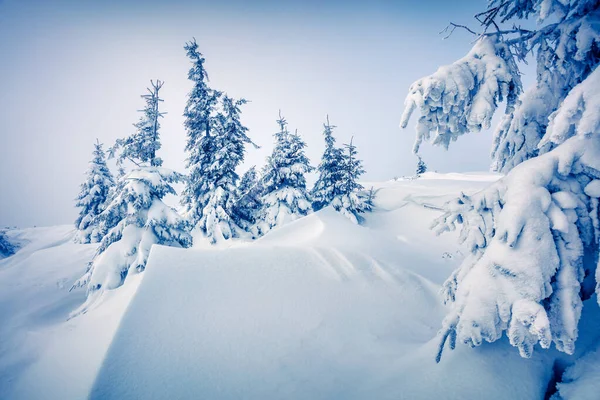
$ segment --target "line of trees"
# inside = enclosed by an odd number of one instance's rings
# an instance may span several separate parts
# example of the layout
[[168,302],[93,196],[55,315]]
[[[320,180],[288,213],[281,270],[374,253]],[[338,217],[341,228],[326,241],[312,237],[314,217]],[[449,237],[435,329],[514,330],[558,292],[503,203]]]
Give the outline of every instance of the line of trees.
[[[248,128],[241,123],[241,109],[248,100],[231,98],[226,94],[210,87],[204,59],[194,39],[183,46],[192,65],[187,77],[193,83],[184,112],[187,141],[185,149],[187,176],[163,167],[163,161],[157,154],[160,149],[160,120],[166,113],[159,111],[162,100],[159,95],[164,82],[153,80],[147,94],[142,95],[145,106],[131,136],[118,140],[106,153],[98,140],[94,145],[93,157],[75,204],[81,210],[75,223],[77,230],[76,241],[80,243],[101,243],[85,274],[72,287],[87,287],[88,299],[84,309],[105,290],[121,287],[128,275],[144,271],[152,244],[159,244],[185,248],[200,240],[214,245],[235,238],[256,238],[277,227],[330,205],[356,223],[361,223],[363,213],[372,209],[372,198],[363,192],[358,180],[364,171],[353,141],[341,147],[336,146],[329,117],[324,125],[325,150],[318,168],[318,180],[312,190],[308,190],[305,175],[314,170],[305,153],[306,144],[298,133],[289,131],[287,122],[280,112],[273,150],[261,172],[252,167],[240,178],[237,171],[244,160],[247,145],[256,146],[248,135]],[[181,213],[165,204],[162,199],[169,194],[176,194],[173,183],[185,183],[180,197]],[[107,159],[115,158],[118,171],[116,179],[107,165]]]

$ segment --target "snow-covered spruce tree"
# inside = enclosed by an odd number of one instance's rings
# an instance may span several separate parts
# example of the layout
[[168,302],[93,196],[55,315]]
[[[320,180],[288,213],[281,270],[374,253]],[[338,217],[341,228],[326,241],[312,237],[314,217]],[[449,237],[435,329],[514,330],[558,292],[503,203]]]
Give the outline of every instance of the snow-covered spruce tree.
[[367,192],[365,201],[367,209],[371,212],[375,206],[374,202],[378,191],[373,188],[375,187],[371,187],[368,192]]
[[211,139],[210,153],[205,157],[213,162],[204,166],[202,179],[207,182],[204,197],[206,204],[201,212],[201,216],[195,227],[213,244],[239,236],[239,227],[236,223],[233,209],[236,200],[237,184],[239,177],[236,172],[236,168],[243,162],[246,143],[252,143],[246,133],[248,129],[240,121],[240,106],[248,102],[243,99],[236,101],[225,95],[221,100],[222,109],[217,115]]
[[360,193],[363,187],[358,181],[361,175],[365,173],[361,160],[357,158],[357,151],[352,138],[350,143],[344,145],[346,151],[343,155],[341,174],[341,180],[338,195],[337,193],[331,203],[335,210],[341,213],[355,223],[361,223],[363,218],[360,214],[370,210],[371,208],[365,196]]
[[[433,143],[445,146],[462,134],[488,127],[499,102],[506,99],[506,113],[496,132],[493,168],[505,172],[506,176],[479,193],[459,198],[446,204],[444,214],[433,224],[438,233],[456,229],[457,223],[462,225],[460,238],[473,252],[444,284],[445,300],[453,307],[443,323],[439,359],[446,341],[453,349],[457,340],[472,346],[497,340],[505,333],[523,357],[530,357],[535,344],[548,349],[553,342],[558,350],[573,354],[583,304],[600,286],[600,270],[597,266],[600,231],[599,212],[600,176],[600,72],[597,67],[600,59],[600,4],[595,0],[554,1],[550,0],[491,0],[487,10],[477,16],[483,27],[475,45],[466,57],[412,84],[401,124],[404,128],[412,112],[418,108],[422,115],[418,122],[416,147],[433,133]],[[516,60],[535,56],[538,68],[536,85],[522,94]],[[516,20],[537,17],[538,25],[534,31],[516,27]],[[511,28],[503,30],[505,24],[513,24]]]
[[12,243],[11,243],[6,234],[4,230],[0,230],[0,259],[8,257],[13,255],[17,251],[17,247]]
[[418,161],[416,169],[416,175],[417,177],[426,172],[427,172],[427,166],[420,156],[418,155],[417,154],[418,160]]
[[[135,125],[138,130],[131,137],[117,141],[118,161],[129,160],[136,166],[130,172],[121,177],[114,194],[106,208],[99,216],[100,224],[110,228],[102,240],[86,274],[75,283],[73,287],[88,286],[88,301],[84,307],[97,298],[96,294],[104,290],[115,289],[123,284],[127,276],[144,270],[152,244],[182,247],[191,246],[191,239],[186,221],[172,208],[163,203],[162,199],[168,194],[176,194],[171,184],[183,180],[182,175],[159,166],[161,162],[153,150],[160,148],[157,118],[161,115],[158,111],[159,93],[162,82],[158,81],[153,86],[151,101],[147,103],[141,121]],[[154,126],[158,131],[147,130],[146,126]],[[157,112],[149,112],[148,108]],[[140,140],[143,136],[147,140]]]
[[205,173],[214,162],[214,144],[212,132],[217,124],[217,105],[222,94],[208,86],[208,76],[204,68],[205,59],[198,50],[198,46],[195,39],[183,46],[192,65],[188,73],[188,79],[193,82],[193,87],[188,94],[188,98],[184,113],[185,119],[184,123],[187,133],[187,140],[185,151],[189,154],[186,161],[189,175],[181,195],[181,203],[184,208],[185,216],[194,227],[200,221],[204,209],[209,203],[209,192],[214,181],[213,177]]
[[340,188],[342,177],[342,172],[344,157],[343,150],[335,145],[335,139],[333,135],[333,129],[337,127],[330,124],[328,115],[325,125],[323,133],[325,140],[325,150],[318,168],[319,176],[311,192],[311,196],[313,200],[313,209],[317,211],[331,204],[334,198],[342,193]]
[[246,231],[255,234],[255,225],[257,221],[257,216],[262,207],[261,197],[263,192],[263,188],[257,172],[254,165],[242,176],[240,183],[237,189],[237,194],[235,203],[233,207],[233,216],[236,224]]
[[304,151],[306,144],[297,133],[290,133],[287,128],[287,122],[281,115],[277,121],[281,129],[275,135],[275,146],[271,155],[267,160],[262,180],[263,194],[261,201],[263,206],[259,216],[258,231],[262,234],[273,228],[307,215],[311,209],[311,202],[306,187],[305,174],[313,170]]
[[152,88],[148,88],[148,94],[141,96],[146,103],[139,121],[133,125],[137,129],[134,134],[124,139],[118,139],[110,154],[113,154],[120,149],[121,151],[117,161],[120,166],[124,160],[128,160],[137,164],[139,162],[158,167],[162,165],[162,159],[156,156],[156,152],[162,147],[159,138],[160,123],[158,119],[163,117],[165,113],[159,112],[159,105],[163,100],[159,98],[159,92],[164,83],[159,80],[155,82],[151,81]]
[[93,158],[89,163],[89,167],[86,173],[86,181],[80,185],[80,192],[76,200],[76,207],[80,208],[79,215],[75,222],[75,227],[78,229],[74,240],[79,243],[95,243],[100,241],[105,234],[100,227],[98,216],[103,211],[110,194],[115,184],[113,177],[106,163],[106,159],[102,144],[97,140],[94,145]]

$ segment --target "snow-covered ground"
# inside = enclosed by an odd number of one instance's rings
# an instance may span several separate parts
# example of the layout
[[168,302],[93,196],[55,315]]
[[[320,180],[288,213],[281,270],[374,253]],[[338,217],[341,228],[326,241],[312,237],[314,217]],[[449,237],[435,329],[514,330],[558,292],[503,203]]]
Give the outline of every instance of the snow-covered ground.
[[[438,237],[428,228],[443,203],[461,192],[474,193],[499,177],[492,174],[425,174],[419,179],[363,184],[377,190],[376,211],[366,215],[365,226],[357,226],[329,208],[284,226],[251,243],[239,243],[227,249],[181,249],[153,246],[145,273],[129,277],[122,288],[106,292],[99,306],[69,320],[69,314],[84,301],[85,293],[81,289],[68,292],[72,282],[83,274],[96,246],[72,244],[73,230],[67,226],[10,231],[8,235],[24,244],[17,254],[0,262],[0,399],[126,399],[131,398],[280,399],[456,399],[475,398],[498,399],[542,399],[554,374],[571,364],[588,349],[596,349],[600,328],[589,322],[582,328],[575,357],[566,357],[554,351],[536,351],[530,360],[522,359],[505,339],[473,349],[459,344],[454,352],[446,352],[440,364],[435,363],[439,329],[445,312],[438,291],[442,283],[464,258],[453,233]],[[570,379],[560,384],[561,393],[574,399],[594,398],[599,366],[597,352],[582,359],[564,375]],[[583,321],[600,321],[598,307],[585,307]]]

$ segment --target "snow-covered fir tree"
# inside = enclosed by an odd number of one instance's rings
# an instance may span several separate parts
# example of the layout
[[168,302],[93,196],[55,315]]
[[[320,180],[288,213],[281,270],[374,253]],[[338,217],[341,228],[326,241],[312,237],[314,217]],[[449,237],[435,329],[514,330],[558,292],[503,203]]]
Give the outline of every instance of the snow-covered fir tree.
[[131,161],[137,164],[141,162],[153,166],[162,166],[162,160],[156,156],[156,152],[162,147],[159,138],[160,123],[159,119],[165,115],[159,111],[159,104],[163,101],[159,96],[159,92],[164,83],[159,80],[155,81],[151,81],[151,88],[147,88],[149,93],[141,96],[146,103],[139,121],[133,125],[137,129],[134,134],[124,139],[118,139],[115,145],[111,150],[111,155],[121,149],[117,162],[120,164],[125,160]]
[[365,172],[360,159],[358,159],[356,147],[353,143],[353,138],[350,143],[344,145],[346,151],[343,156],[339,192],[334,198],[331,203],[335,210],[343,214],[355,223],[360,223],[363,219],[361,214],[371,209],[366,197],[360,192],[364,187],[357,181]]
[[98,217],[105,207],[115,183],[112,175],[106,163],[106,157],[101,143],[98,140],[94,145],[93,157],[89,164],[85,182],[80,185],[80,192],[76,200],[76,207],[80,208],[79,215],[75,222],[75,226],[77,230],[75,237],[75,241],[79,243],[95,243],[100,241],[106,232],[101,229]]
[[333,135],[333,131],[336,126],[330,124],[328,115],[325,125],[323,133],[325,141],[325,150],[318,168],[319,176],[311,192],[313,203],[313,209],[317,211],[331,204],[334,198],[342,193],[340,187],[342,181],[344,157],[343,150],[335,145],[336,140]]
[[5,258],[11,256],[16,252],[17,248],[8,238],[4,230],[0,230],[0,259]]
[[233,214],[236,224],[248,232],[255,234],[255,226],[257,221],[257,217],[262,207],[261,197],[263,192],[263,189],[260,178],[254,165],[242,176],[240,183],[237,189],[237,194],[235,203],[233,209]]
[[375,206],[374,202],[378,191],[373,188],[375,187],[371,187],[367,193],[365,203],[366,201],[366,206],[369,211],[373,210]]
[[212,144],[205,155],[207,160],[213,160],[210,164],[204,166],[202,179],[207,182],[204,197],[206,204],[202,210],[200,218],[195,227],[213,244],[239,236],[240,227],[235,223],[234,208],[239,177],[236,172],[237,167],[244,159],[245,145],[252,142],[246,133],[248,129],[240,121],[240,106],[246,103],[245,99],[235,100],[225,95],[221,99],[221,109],[216,118],[211,139]]
[[290,133],[287,128],[287,122],[281,115],[277,121],[281,130],[275,134],[275,144],[272,154],[268,157],[262,180],[263,194],[261,201],[263,205],[259,215],[259,221],[258,225],[259,233],[264,233],[273,228],[277,227],[306,215],[311,211],[311,201],[306,186],[305,174],[313,170],[304,151],[306,144],[297,133]]
[[208,205],[210,198],[209,193],[214,182],[214,178],[205,172],[214,164],[214,148],[213,131],[217,123],[217,107],[222,94],[208,86],[208,76],[204,67],[205,59],[198,50],[198,46],[195,39],[183,46],[192,65],[188,73],[188,79],[194,84],[189,94],[184,113],[185,119],[184,123],[187,133],[187,141],[185,150],[188,154],[186,165],[188,169],[188,178],[184,189],[181,195],[181,203],[184,208],[186,217],[194,227],[202,217],[204,208]]
[[[157,105],[159,100],[158,91],[162,85],[152,84],[155,90],[152,103],[147,103],[147,107],[158,111],[153,114],[144,109],[142,121],[135,125],[138,129],[131,137],[118,141],[117,148],[119,160],[129,159],[134,165],[133,169],[121,177],[110,202],[99,216],[101,226],[110,227],[102,240],[86,274],[75,283],[73,287],[86,286],[88,291],[88,301],[83,309],[97,298],[97,294],[104,290],[115,289],[123,284],[128,275],[144,271],[151,247],[155,244],[179,247],[187,247],[191,245],[191,237],[188,232],[188,224],[175,210],[165,204],[162,200],[167,194],[177,194],[171,185],[184,179],[182,175],[157,165],[161,163],[152,149],[160,148],[159,139],[158,124],[143,119],[155,118],[159,115]],[[154,126],[158,131],[147,131],[146,126]],[[138,139],[143,136],[147,139],[144,142]]]
[[[439,359],[446,342],[453,349],[457,341],[473,346],[495,341],[505,334],[523,357],[531,356],[534,346],[549,348],[553,342],[558,350],[570,354],[574,352],[583,305],[591,307],[590,295],[600,291],[600,270],[597,266],[600,232],[599,204],[600,192],[600,72],[600,3],[596,0],[555,1],[551,0],[490,0],[488,9],[476,16],[481,23],[481,31],[471,52],[463,58],[414,83],[410,89],[401,125],[405,127],[412,112],[417,108],[422,115],[417,124],[416,149],[426,138],[445,147],[462,134],[488,127],[500,101],[506,100],[506,113],[495,134],[492,168],[507,175],[483,191],[470,196],[464,195],[446,204],[444,214],[436,220],[437,232],[452,230],[462,224],[460,238],[473,252],[445,283],[446,302],[452,307],[443,323]],[[533,58],[537,64],[537,83],[522,94],[517,61]],[[518,20],[534,18],[539,24],[532,30],[519,28]]]
[[417,177],[426,172],[427,172],[427,166],[420,156],[418,155],[417,154],[418,160],[418,161],[416,169],[416,175]]

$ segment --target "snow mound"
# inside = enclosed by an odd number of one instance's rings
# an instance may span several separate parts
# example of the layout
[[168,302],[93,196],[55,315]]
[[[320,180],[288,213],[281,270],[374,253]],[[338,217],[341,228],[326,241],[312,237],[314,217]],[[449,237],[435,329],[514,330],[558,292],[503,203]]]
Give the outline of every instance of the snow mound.
[[69,284],[84,271],[96,245],[74,245],[70,226],[17,232],[26,244],[16,255],[0,262],[0,314],[8,323],[0,326],[0,398],[21,399],[112,399],[155,398],[284,399],[462,399],[466,398],[517,399],[542,398],[553,375],[554,352],[536,352],[531,360],[523,360],[505,340],[474,349],[460,346],[436,365],[437,335],[445,311],[438,288],[464,257],[457,249],[455,234],[437,238],[428,226],[441,213],[436,207],[461,192],[470,194],[484,187],[498,175],[447,175],[431,173],[426,178],[371,184],[377,190],[376,207],[360,227],[329,207],[274,230],[255,242],[235,244],[225,249],[179,249],[153,245],[145,272],[128,278],[120,289],[103,292],[104,300],[94,309],[67,321],[69,313],[84,301],[84,290],[68,293]]

